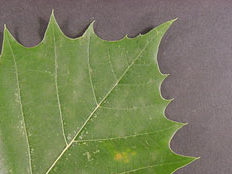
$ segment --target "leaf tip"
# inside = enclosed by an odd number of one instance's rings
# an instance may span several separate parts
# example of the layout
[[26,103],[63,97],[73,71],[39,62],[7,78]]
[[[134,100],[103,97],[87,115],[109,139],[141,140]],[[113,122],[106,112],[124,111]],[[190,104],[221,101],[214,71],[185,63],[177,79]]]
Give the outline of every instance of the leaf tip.
[[4,24],[4,34],[6,34],[6,32],[10,32],[9,31],[6,24]]
[[[190,162],[185,165],[187,165],[196,161],[197,160],[198,160],[202,157],[193,157],[187,156],[190,160]],[[183,167],[185,167],[184,165]]]
[[199,157],[198,157],[184,156],[186,157],[190,160],[186,163],[187,164],[182,167],[185,167],[187,165],[188,165],[201,158]]
[[173,23],[178,20],[178,16],[177,18],[175,18],[171,20],[170,19],[170,23]]
[[170,104],[173,100],[174,101],[175,98],[170,98],[172,99],[168,99],[168,100]]
[[13,37],[10,32],[6,24],[4,24],[4,28],[3,37],[5,38],[10,36]]
[[52,9],[51,15],[55,16],[54,15],[54,9]]
[[50,23],[56,23],[55,14],[54,15],[54,10],[53,8],[50,16],[49,24]]
[[177,126],[177,130],[178,130],[184,127],[185,125],[186,127],[189,123],[180,122],[176,122],[174,121]]
[[44,38],[49,37],[49,33],[53,33],[51,35],[55,34],[54,33],[54,32],[61,33],[63,34],[59,26],[55,17],[54,10],[55,9],[52,9],[49,21],[47,27],[47,28],[45,32]]
[[93,20],[89,25],[84,34],[85,35],[89,34],[93,34],[94,33],[95,34],[94,28],[95,20]]
[[89,27],[93,30],[94,30],[94,25],[96,21],[94,20],[90,23]]
[[9,30],[6,24],[4,24],[3,39],[2,48],[1,57],[4,53],[5,48],[6,49],[9,44],[9,42],[12,42],[10,41],[18,43]]
[[190,123],[185,122],[187,123],[182,123],[182,126],[186,126]]

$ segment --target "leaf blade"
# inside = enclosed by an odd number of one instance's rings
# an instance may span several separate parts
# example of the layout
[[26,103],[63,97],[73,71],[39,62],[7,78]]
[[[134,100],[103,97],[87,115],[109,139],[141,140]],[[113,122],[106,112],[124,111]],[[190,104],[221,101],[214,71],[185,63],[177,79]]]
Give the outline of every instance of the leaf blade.
[[[43,41],[38,46],[31,48],[26,48],[16,42],[11,35],[11,41],[13,45],[12,49],[16,51],[16,59],[19,64],[19,76],[21,80],[23,104],[26,116],[25,122],[30,136],[28,138],[32,160],[32,174],[74,173],[77,171],[81,173],[133,173],[169,173],[194,160],[194,158],[181,156],[172,152],[169,146],[169,141],[173,135],[183,124],[171,121],[165,118],[164,111],[169,101],[163,99],[160,93],[160,86],[165,77],[160,71],[157,62],[158,47],[163,36],[167,30],[174,21],[167,22],[155,28],[147,34],[131,39],[127,38],[114,42],[104,41],[95,34],[92,23],[82,37],[75,39],[71,39],[65,36],[60,29],[52,13]],[[39,89],[42,93],[35,93]],[[0,81],[4,71],[0,75]],[[0,91],[4,91],[0,85]],[[17,162],[13,160],[12,164]]]

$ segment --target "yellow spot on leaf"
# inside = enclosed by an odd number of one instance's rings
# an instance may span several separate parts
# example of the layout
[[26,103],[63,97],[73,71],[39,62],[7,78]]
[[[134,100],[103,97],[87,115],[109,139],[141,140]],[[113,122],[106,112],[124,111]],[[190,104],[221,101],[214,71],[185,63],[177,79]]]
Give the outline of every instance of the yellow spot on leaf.
[[122,157],[121,153],[116,153],[118,154],[115,154],[114,158],[115,160],[119,160],[123,158]]
[[131,160],[132,156],[135,156],[136,154],[136,152],[128,150],[127,152],[116,152],[114,156],[114,160],[122,162],[127,163]]

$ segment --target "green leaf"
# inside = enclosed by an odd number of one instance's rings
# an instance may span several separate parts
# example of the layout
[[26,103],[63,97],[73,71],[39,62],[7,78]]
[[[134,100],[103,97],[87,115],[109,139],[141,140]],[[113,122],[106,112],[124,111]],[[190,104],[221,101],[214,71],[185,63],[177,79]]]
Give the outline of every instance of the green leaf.
[[19,44],[5,27],[4,34],[3,49],[0,61],[0,174],[7,174],[126,174],[130,173],[137,174],[169,174],[195,160],[195,158],[178,155],[170,149],[170,141],[175,132],[185,124],[167,120],[164,114],[165,109],[170,101],[163,98],[160,93],[160,85],[166,76],[160,72],[157,61],[158,46],[163,36],[174,20],[165,23],[157,27],[148,33],[132,39],[126,37],[118,41],[106,41],[99,38],[94,32],[92,23],[81,38],[71,39],[63,35],[52,13],[44,38],[41,43],[34,47],[27,48]]

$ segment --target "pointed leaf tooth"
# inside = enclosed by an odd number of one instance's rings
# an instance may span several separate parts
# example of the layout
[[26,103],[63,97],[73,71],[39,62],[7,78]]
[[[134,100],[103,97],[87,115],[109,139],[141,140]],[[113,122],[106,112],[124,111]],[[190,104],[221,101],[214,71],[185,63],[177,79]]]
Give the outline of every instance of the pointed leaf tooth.
[[10,48],[9,47],[10,42],[15,43],[18,45],[22,45],[20,43],[19,44],[17,40],[16,42],[16,40],[10,32],[7,27],[5,23],[4,28],[3,37],[3,41],[2,48],[1,57],[4,57],[5,51],[5,50]]
[[65,36],[61,29],[60,28],[57,22],[54,14],[54,10],[52,10],[52,12],[50,16],[49,22],[47,26],[47,28],[45,32],[44,39],[42,40],[45,40],[50,37],[52,37],[56,34],[60,35],[64,35]]
[[[3,42],[7,42],[7,39],[9,39],[13,41],[17,41],[15,39],[8,29],[6,25],[4,25],[4,31],[3,38]],[[4,40],[4,38],[5,38],[5,39]]]
[[98,37],[95,33],[94,28],[94,26],[95,20],[91,22],[86,30],[83,35],[85,38],[85,36],[90,37],[88,36],[93,34],[97,36]]
[[147,33],[140,36],[148,38],[156,37],[158,33],[159,36],[160,34],[160,41],[164,35],[171,26],[173,23],[174,21],[175,23],[175,19],[173,20],[171,20],[161,24],[150,31]]

